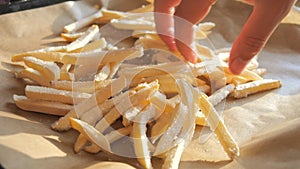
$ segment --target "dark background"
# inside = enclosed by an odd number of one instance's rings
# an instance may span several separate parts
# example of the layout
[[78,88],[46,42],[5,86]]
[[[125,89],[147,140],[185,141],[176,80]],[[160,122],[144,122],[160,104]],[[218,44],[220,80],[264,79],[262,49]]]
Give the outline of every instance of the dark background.
[[55,4],[62,2],[69,1],[67,0],[0,0],[0,14],[5,14],[7,13],[20,11],[28,9],[36,8],[45,6]]

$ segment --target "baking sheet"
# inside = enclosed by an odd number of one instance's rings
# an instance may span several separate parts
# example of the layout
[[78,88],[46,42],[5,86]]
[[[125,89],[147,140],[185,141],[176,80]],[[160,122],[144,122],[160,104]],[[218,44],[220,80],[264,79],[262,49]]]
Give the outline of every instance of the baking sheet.
[[[240,100],[234,100],[228,99],[222,106],[225,122],[233,136],[241,146],[241,156],[231,161],[223,154],[221,147],[212,134],[206,141],[196,135],[194,139],[184,152],[180,168],[296,168],[300,165],[300,103],[300,27],[293,25],[280,25],[259,57],[260,66],[268,69],[265,78],[281,79],[283,87],[279,89],[262,93]],[[107,167],[116,168],[132,167],[123,163],[107,162],[108,158],[105,154],[92,155],[84,152],[73,154],[73,144],[77,135],[75,131],[60,133],[51,130],[50,125],[57,117],[19,110],[13,103],[12,94],[23,94],[25,83],[21,80],[15,78],[13,74],[8,71],[5,62],[10,62],[10,56],[13,54],[61,44],[60,39],[56,38],[62,30],[63,26],[94,12],[93,5],[100,1],[80,1],[78,2],[68,2],[53,6],[3,15],[0,16],[0,54],[1,58],[0,73],[0,90],[1,94],[0,101],[0,162],[4,168],[51,168],[103,168]],[[251,7],[231,0],[218,1],[205,21],[215,22],[216,26],[209,38],[215,48],[230,47],[251,11]],[[126,10],[143,1],[136,0],[135,3],[127,3]],[[159,167],[162,161],[154,158],[154,166]],[[114,1],[116,7],[125,8],[120,5],[121,1]]]

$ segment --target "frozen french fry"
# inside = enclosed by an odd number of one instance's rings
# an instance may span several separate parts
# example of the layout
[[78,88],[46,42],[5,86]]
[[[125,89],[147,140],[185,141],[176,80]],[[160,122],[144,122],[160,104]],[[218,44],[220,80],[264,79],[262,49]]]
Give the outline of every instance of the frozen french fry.
[[76,50],[71,51],[74,53],[75,52],[83,52],[92,51],[97,49],[100,50],[98,49],[103,49],[107,46],[107,42],[106,42],[105,38],[101,38],[99,39],[94,41],[88,44],[83,47]]
[[266,74],[267,70],[264,68],[258,68],[251,70],[251,71],[259,75],[260,76],[262,76]]
[[117,19],[127,16],[127,13],[125,12],[118,11],[106,9],[105,8],[101,9],[102,15],[102,16],[96,19],[96,22],[101,24],[105,24],[110,22],[110,20],[115,19]]
[[133,123],[133,127],[131,132],[131,136],[133,140],[134,149],[136,157],[138,161],[143,167],[147,169],[151,169],[152,168],[150,150],[148,144],[149,141],[146,135],[147,127],[146,129],[146,124],[142,123]]
[[[105,101],[105,102],[92,108],[82,115],[81,120],[82,120],[89,124],[93,126],[95,126],[97,121],[102,118],[117,104],[126,97],[128,97],[129,91],[126,92],[121,94],[115,97]],[[83,138],[85,137],[79,136],[75,144],[74,149],[75,150],[80,151],[85,145],[87,141],[88,140]],[[91,145],[84,148],[87,152],[96,153],[101,149],[93,144]],[[77,142],[78,140],[78,144]]]
[[179,166],[180,161],[182,153],[183,153],[185,146],[185,142],[183,139],[179,144],[171,149],[167,152],[166,153],[164,160],[164,162],[162,166],[162,169],[177,169]]
[[68,91],[64,90],[60,90],[46,87],[39,86],[35,86],[27,85],[25,89],[26,96],[29,98],[34,99],[40,100],[55,101],[68,104],[77,104],[91,97],[93,95],[92,94],[77,92]]
[[182,99],[181,100],[183,104],[187,106],[187,111],[190,113],[187,113],[186,117],[179,134],[176,136],[177,140],[173,142],[177,145],[181,143],[179,142],[185,142],[185,144],[187,144],[191,141],[194,134],[195,129],[196,125],[195,123],[197,116],[198,111],[199,113],[199,108],[197,104],[199,101],[198,92],[200,92],[189,83],[182,79],[177,79],[177,83],[179,88],[179,94]]
[[81,53],[77,53],[63,54],[61,62],[67,64],[78,64],[87,65],[92,63],[105,64],[111,62],[118,62],[127,59],[131,59],[135,58],[140,57],[143,55],[143,51],[141,48],[137,48],[133,47],[134,48],[129,48],[116,50],[104,51],[101,49],[94,50]]
[[19,62],[24,61],[24,58],[30,56],[35,57],[37,59],[43,60],[43,61],[60,62],[61,60],[63,55],[65,55],[65,53],[61,52],[45,51],[31,51],[33,52],[29,52],[17,54],[12,56],[11,60],[14,62]]
[[234,91],[235,86],[233,84],[229,84],[225,86],[216,91],[210,96],[208,98],[209,102],[214,106],[215,106],[223,100],[231,93]]
[[47,62],[33,57],[25,57],[24,60],[24,62],[26,65],[27,66],[38,71],[39,71],[39,73],[46,77],[48,79],[56,80],[59,79],[60,75],[60,70],[56,63],[51,62]]
[[107,65],[104,65],[100,71],[95,75],[94,76],[94,81],[101,81],[105,80],[109,77],[111,68],[110,64],[105,64]]
[[141,89],[135,93],[130,96],[129,95],[129,99],[125,99],[114,107],[111,111],[104,116],[96,125],[95,127],[98,131],[103,132],[114,122],[122,115],[123,115],[128,119],[129,116],[130,118],[131,113],[135,114],[135,115],[145,107],[149,102],[147,99],[150,95],[156,91],[157,91],[159,86],[157,82],[156,81],[149,84],[145,84],[145,83],[141,85]]
[[233,96],[236,98],[240,98],[247,97],[247,96],[255,93],[269,90],[274,89],[281,87],[281,82],[278,80],[266,79],[262,79],[264,80],[259,80],[243,84],[237,85],[233,93]]
[[78,32],[74,33],[61,33],[61,37],[63,37],[66,41],[71,42],[75,41],[77,39],[85,33],[83,32]]
[[198,111],[196,115],[196,120],[195,121],[196,125],[204,126],[208,126],[207,125],[205,117],[201,112],[202,111]]
[[185,105],[181,102],[176,107],[174,112],[175,114],[173,119],[170,125],[166,131],[161,137],[158,142],[157,145],[156,149],[153,155],[156,156],[164,153],[168,151],[175,146],[176,146],[176,136],[180,134],[181,129],[184,123],[188,112],[187,110],[187,106]]
[[97,91],[88,99],[74,106],[74,108],[65,116],[59,119],[59,120],[52,124],[52,128],[59,131],[64,131],[70,129],[70,125],[69,120],[70,117],[79,118],[88,110],[94,107],[95,105],[103,103],[105,100],[117,94],[125,88],[127,87],[126,81],[127,80],[121,77],[116,80],[112,82],[112,83]]
[[113,26],[119,29],[132,30],[153,30],[155,29],[154,18],[153,13],[142,13],[138,14],[135,14],[129,15],[125,17],[117,19],[112,19],[110,22]]
[[87,143],[87,139],[88,139],[84,134],[80,133],[75,142],[74,147],[74,151],[75,153],[79,153],[86,144]]
[[46,77],[44,76],[38,71],[34,69],[30,68],[27,68],[21,71],[22,72],[17,73],[17,76],[20,78],[27,78],[34,81],[35,83],[36,81],[39,85],[46,86],[50,86],[50,83],[52,79],[50,77]]
[[63,31],[66,33],[71,33],[76,31],[80,29],[93,23],[94,21],[102,16],[102,11],[100,10],[95,13],[91,15],[79,20],[64,27]]
[[110,152],[111,152],[111,149],[109,141],[107,139],[102,133],[98,132],[95,128],[91,126],[87,123],[77,119],[71,118],[70,117],[70,122],[71,126],[82,134],[87,138],[93,143],[102,148],[102,150],[104,150]]
[[60,116],[63,116],[69,112],[72,107],[71,105],[65,104],[58,102],[49,101],[32,99],[28,98],[25,96],[14,95],[13,98],[13,99],[15,103],[19,108],[24,110],[36,112],[48,114]]
[[237,144],[229,132],[224,123],[222,119],[217,112],[213,106],[208,100],[208,98],[204,93],[200,93],[199,95],[200,99],[199,104],[199,108],[206,118],[208,124],[213,132],[215,133],[223,148],[228,155],[228,156],[232,158],[236,156],[239,156],[239,148]]
[[86,32],[77,39],[71,43],[65,46],[65,51],[68,52],[78,49],[83,47],[91,41],[97,36],[98,33],[99,35],[99,27],[96,25],[92,25]]
[[70,81],[62,80],[60,81],[52,81],[50,87],[53,88],[61,90],[73,91],[77,92],[92,93],[93,93],[98,90],[108,85],[112,82],[112,80],[96,81]]

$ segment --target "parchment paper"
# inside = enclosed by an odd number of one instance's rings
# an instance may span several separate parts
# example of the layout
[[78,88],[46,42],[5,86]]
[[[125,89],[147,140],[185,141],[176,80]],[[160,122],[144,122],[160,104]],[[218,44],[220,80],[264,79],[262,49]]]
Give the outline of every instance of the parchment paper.
[[[206,140],[201,140],[197,134],[184,153],[179,168],[276,168],[284,168],[295,169],[300,167],[300,56],[300,27],[293,25],[280,25],[259,57],[260,66],[268,69],[265,78],[281,79],[283,87],[279,89],[254,95],[245,99],[237,100],[229,99],[217,109],[223,110],[225,122],[233,136],[241,146],[241,156],[231,161],[225,156],[221,147],[213,135],[209,131],[205,134],[211,136]],[[133,168],[125,163],[109,162],[107,156],[102,153],[95,155],[82,152],[76,155],[73,151],[73,144],[78,134],[74,131],[59,133],[51,130],[50,126],[58,117],[23,111],[17,108],[13,103],[12,94],[23,94],[25,83],[21,80],[15,78],[13,74],[8,71],[5,62],[10,62],[10,56],[14,54],[60,44],[58,36],[63,26],[96,11],[92,6],[99,1],[82,1],[78,2],[68,2],[48,7],[8,14],[0,16],[0,54],[1,58],[0,73],[0,125],[0,162],[4,168],[108,168]],[[216,26],[209,38],[215,48],[230,47],[251,12],[252,7],[230,0],[217,1],[209,15],[205,20],[215,22]],[[118,5],[125,2],[115,1],[120,9],[128,9],[142,2],[138,0],[133,3],[126,3],[126,7]],[[154,158],[154,167],[160,167],[161,161]]]

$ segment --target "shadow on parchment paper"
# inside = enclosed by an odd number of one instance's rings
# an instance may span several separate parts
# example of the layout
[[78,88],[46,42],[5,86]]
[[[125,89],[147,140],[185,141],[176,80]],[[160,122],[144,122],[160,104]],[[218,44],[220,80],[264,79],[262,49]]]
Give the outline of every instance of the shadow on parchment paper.
[[[26,162],[30,162],[31,164],[29,165],[33,166],[40,166],[40,168],[47,168],[53,164],[53,168],[55,168],[56,165],[62,165],[62,162],[66,167],[64,168],[84,168],[100,162],[105,160],[107,160],[107,158],[102,154],[100,154],[96,156],[91,156],[93,159],[85,163],[85,166],[83,166],[82,163],[66,163],[67,160],[74,162],[73,156],[75,156],[76,155],[67,153],[66,156],[58,157],[49,157],[41,158],[37,159],[29,156],[28,155],[21,152],[5,146],[1,145],[0,144],[0,149],[5,151],[7,155],[11,155],[10,154],[15,156],[15,159],[24,159],[22,160],[23,164],[21,165],[26,166],[28,166],[28,164],[26,164]],[[86,158],[83,156],[90,156],[90,155],[86,153],[85,154],[77,155],[78,157],[77,161],[79,161],[84,158]],[[58,147],[61,144],[57,144]],[[80,164],[81,164],[81,166],[76,166]],[[10,167],[8,166],[2,166],[5,167]],[[44,165],[47,164],[47,166]],[[91,159],[90,157],[88,158]]]

